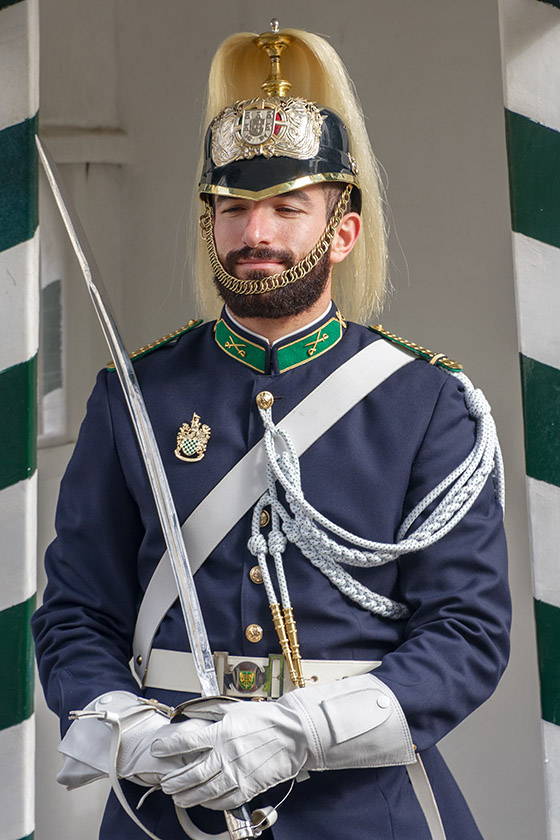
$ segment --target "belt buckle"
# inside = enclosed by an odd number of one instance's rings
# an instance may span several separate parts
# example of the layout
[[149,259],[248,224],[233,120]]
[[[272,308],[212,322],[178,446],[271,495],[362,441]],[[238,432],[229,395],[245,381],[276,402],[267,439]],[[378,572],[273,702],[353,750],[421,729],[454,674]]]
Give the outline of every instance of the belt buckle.
[[263,699],[277,699],[282,693],[284,666],[284,658],[282,654],[271,654],[262,665],[250,659],[237,656],[230,656],[227,651],[215,651],[214,656],[215,666],[221,693],[226,696],[248,699],[258,698]]

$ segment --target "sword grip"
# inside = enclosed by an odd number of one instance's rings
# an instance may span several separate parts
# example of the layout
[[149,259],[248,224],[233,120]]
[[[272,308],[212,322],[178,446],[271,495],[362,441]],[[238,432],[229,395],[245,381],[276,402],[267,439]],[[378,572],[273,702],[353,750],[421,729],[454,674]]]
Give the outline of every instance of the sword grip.
[[256,838],[260,832],[256,831],[254,827],[248,810],[246,806],[241,807],[224,812],[228,832],[230,836],[231,840],[245,840],[248,838]]

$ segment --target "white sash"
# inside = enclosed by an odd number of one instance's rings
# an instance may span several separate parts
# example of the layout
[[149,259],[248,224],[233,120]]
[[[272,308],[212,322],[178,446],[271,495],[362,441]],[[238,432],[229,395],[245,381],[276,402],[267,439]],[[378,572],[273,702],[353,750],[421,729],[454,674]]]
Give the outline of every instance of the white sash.
[[[279,425],[291,437],[299,457],[354,406],[396,371],[418,357],[398,346],[379,340],[370,344],[343,364],[324,380],[293,409]],[[181,527],[193,575],[218,544],[266,490],[266,457],[262,438],[220,481],[191,514]],[[139,610],[133,642],[133,662],[137,677],[141,683],[146,673],[153,639],[161,622],[177,597],[177,591],[167,550],[155,570],[147,587]]]

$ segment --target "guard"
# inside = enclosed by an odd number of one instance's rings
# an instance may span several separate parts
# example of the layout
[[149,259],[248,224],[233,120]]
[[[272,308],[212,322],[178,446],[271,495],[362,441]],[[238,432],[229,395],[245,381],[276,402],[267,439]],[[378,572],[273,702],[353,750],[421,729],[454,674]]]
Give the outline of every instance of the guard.
[[324,39],[300,30],[281,30],[274,20],[268,33],[233,35],[219,48],[211,68],[200,192],[199,267],[195,278],[202,312],[217,320],[196,321],[139,353],[134,363],[176,505],[214,657],[221,697],[203,701],[177,598],[177,590],[121,388],[112,369],[101,371],[60,493],[56,539],[47,554],[48,588],[33,622],[41,677],[50,707],[61,717],[64,764],[58,781],[72,788],[109,775],[113,785],[99,837],[201,838],[224,831],[224,813],[246,805],[254,822],[249,834],[283,840],[388,840],[482,840],[465,802],[435,744],[492,693],[507,662],[510,608],[503,527],[503,479],[499,447],[488,403],[453,360],[364,322],[379,317],[385,289],[386,249],[379,179],[359,103],[341,60]]

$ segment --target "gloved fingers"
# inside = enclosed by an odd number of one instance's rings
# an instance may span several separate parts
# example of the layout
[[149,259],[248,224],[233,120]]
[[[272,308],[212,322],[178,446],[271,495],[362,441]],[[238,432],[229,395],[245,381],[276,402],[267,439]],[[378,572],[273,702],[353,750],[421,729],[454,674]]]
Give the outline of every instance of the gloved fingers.
[[[140,726],[128,731],[123,736],[120,744],[117,762],[117,773],[120,778],[125,778],[135,781],[140,778],[140,783],[158,784],[161,778],[173,771],[183,769],[186,764],[199,758],[201,752],[191,753],[179,753],[157,757],[152,755],[151,749],[152,741],[172,730],[172,726],[167,723],[154,729],[150,725],[145,732]],[[209,725],[206,721],[193,721],[191,727],[196,731]]]
[[119,777],[128,779],[139,784],[159,787],[162,779],[167,776],[183,772],[186,767],[196,766],[197,762],[202,761],[207,757],[208,751],[202,752],[198,751],[162,757],[153,757],[150,752],[146,751],[122,769],[119,768]]
[[148,752],[139,756],[135,760],[125,763],[120,763],[117,770],[119,778],[127,778],[133,781],[135,776],[142,776],[146,775],[155,778],[150,784],[159,784],[160,779],[171,773],[183,770],[185,766],[185,761],[183,756],[172,756],[161,759],[155,758]]
[[243,791],[238,787],[236,787],[224,795],[199,803],[206,808],[215,811],[222,811],[235,809],[247,803],[247,798]]
[[212,782],[225,774],[230,781],[233,777],[229,769],[225,767],[213,752],[207,753],[198,761],[173,770],[164,776],[161,781],[163,791],[171,795]]
[[170,756],[188,753],[195,753],[207,750],[213,747],[214,740],[210,733],[216,724],[201,719],[193,719],[173,725],[151,742],[151,754],[155,757],[162,758]]
[[[191,808],[199,804],[214,810],[222,810],[218,806],[214,806],[214,800],[226,796],[233,796],[237,793],[239,804],[244,801],[244,795],[240,792],[236,781],[226,768],[214,767],[214,772],[198,783],[191,777],[188,781],[177,776],[174,781],[168,777],[162,781],[162,791],[171,794],[176,805],[185,808]],[[177,788],[173,794],[171,788]]]
[[[255,782],[248,778],[244,782],[238,778],[226,769],[204,783],[184,790],[180,790],[172,795],[176,806],[189,808],[198,805],[214,811],[222,811],[237,808],[253,799],[258,795],[286,780],[286,776],[281,773],[281,778],[271,777],[267,784],[261,781]],[[162,790],[167,786],[162,784]]]
[[[152,728],[153,722],[148,719],[145,723],[149,724],[145,730],[138,725],[124,733],[121,738],[117,759],[117,772],[120,778],[127,778],[139,772],[152,772],[161,761],[151,755],[150,748],[152,739],[156,738],[158,733],[167,731],[168,725],[159,726],[155,729]],[[177,762],[177,758],[173,759],[166,758],[166,763],[162,765],[162,775],[173,770],[173,764]]]
[[[188,809],[199,805],[211,810],[220,811],[226,810],[222,805],[214,804],[222,800],[218,799],[208,798],[211,794],[204,784],[200,789],[192,789],[175,794],[172,798],[175,804],[180,807]],[[237,787],[233,787],[228,797],[237,804],[232,807],[238,807],[245,803],[245,798]]]
[[234,704],[230,713],[221,720],[214,723],[197,719],[193,719],[173,725],[165,730],[153,740],[151,750],[153,756],[162,757],[209,749],[226,742],[255,743],[261,746],[275,739],[273,724],[268,718],[258,714],[246,704]]

